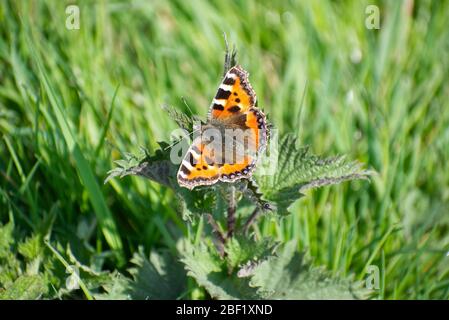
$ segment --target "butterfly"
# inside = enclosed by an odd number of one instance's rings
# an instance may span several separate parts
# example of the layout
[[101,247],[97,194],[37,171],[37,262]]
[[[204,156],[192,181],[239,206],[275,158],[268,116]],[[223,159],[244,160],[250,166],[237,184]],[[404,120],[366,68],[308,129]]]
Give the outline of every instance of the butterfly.
[[212,185],[219,181],[230,182],[245,178],[249,178],[252,174],[259,156],[264,150],[267,144],[267,124],[265,114],[256,107],[256,95],[248,80],[248,73],[241,66],[236,65],[226,73],[210,106],[206,123],[196,130],[199,134],[193,141],[182,161],[177,174],[177,179],[180,186],[192,189],[197,186]]

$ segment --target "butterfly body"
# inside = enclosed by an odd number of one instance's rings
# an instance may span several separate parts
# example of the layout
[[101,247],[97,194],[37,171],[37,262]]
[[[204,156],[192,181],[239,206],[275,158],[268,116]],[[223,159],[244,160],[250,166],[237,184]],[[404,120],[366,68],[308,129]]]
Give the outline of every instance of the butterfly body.
[[267,126],[265,116],[256,106],[256,95],[248,80],[248,73],[239,66],[234,66],[225,75],[210,108],[207,123],[197,130],[200,134],[195,137],[180,166],[177,177],[179,185],[192,189],[196,186],[207,185],[212,185],[220,181],[233,182],[239,179],[250,177],[253,171],[259,155],[265,149],[267,142]]

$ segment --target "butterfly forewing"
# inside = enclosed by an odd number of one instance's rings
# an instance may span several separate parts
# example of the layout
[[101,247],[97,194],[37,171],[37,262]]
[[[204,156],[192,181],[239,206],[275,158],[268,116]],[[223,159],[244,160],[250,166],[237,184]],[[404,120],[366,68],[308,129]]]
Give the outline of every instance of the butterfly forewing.
[[255,105],[256,99],[256,95],[248,80],[248,73],[239,66],[233,66],[226,74],[221,84],[211,105],[209,116],[210,119],[224,119],[232,116],[240,112],[245,112]]

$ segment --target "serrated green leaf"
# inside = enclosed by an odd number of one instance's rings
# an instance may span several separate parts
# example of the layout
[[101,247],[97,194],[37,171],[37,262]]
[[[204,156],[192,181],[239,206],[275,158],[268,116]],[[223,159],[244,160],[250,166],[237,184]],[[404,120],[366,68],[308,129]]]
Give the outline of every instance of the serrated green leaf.
[[278,149],[283,151],[279,153],[276,173],[272,175],[258,175],[256,170],[255,177],[264,198],[276,205],[278,214],[288,214],[287,210],[291,204],[302,196],[301,191],[308,189],[334,184],[349,180],[360,179],[367,179],[372,172],[362,169],[361,163],[348,161],[343,157],[324,158],[310,154],[308,147],[298,148],[296,138],[291,134],[287,134],[281,138]]
[[186,274],[182,266],[167,250],[159,253],[152,252],[149,259],[146,258],[141,250],[137,255],[136,253],[131,261],[136,267],[129,270],[134,279],[131,285],[131,294],[134,299],[156,300],[165,299],[178,299],[185,290],[186,278]]
[[97,294],[94,298],[101,299],[121,299],[152,300],[175,299],[180,298],[186,289],[186,273],[181,263],[174,258],[167,250],[159,253],[152,252],[148,260],[145,256],[141,247],[139,251],[135,253],[131,261],[135,266],[128,270],[133,279],[127,278],[122,275],[117,273],[106,282],[102,287],[106,290],[106,294]]
[[14,226],[13,222],[10,222],[5,225],[0,226],[0,291],[2,286],[6,286],[12,283],[19,275],[21,271],[21,267],[19,261],[11,250],[11,246],[13,245],[14,241],[13,234]]
[[46,294],[48,289],[45,281],[43,277],[39,275],[35,275],[29,276],[24,275],[17,278],[11,285],[4,289],[0,289],[0,300],[32,300],[40,298],[42,295]]
[[269,238],[265,238],[260,241],[256,241],[252,238],[237,236],[239,237],[234,237],[228,240],[225,246],[226,258],[228,265],[229,270],[232,270],[237,267],[247,263],[251,261],[262,260],[272,255],[277,244],[273,239]]
[[146,152],[141,157],[134,156],[130,156],[126,159],[118,161],[120,168],[115,168],[109,171],[104,183],[115,177],[122,177],[130,175],[134,175],[143,177],[163,185],[172,189],[182,202],[182,208],[183,216],[185,220],[189,219],[191,213],[197,213],[199,214],[207,212],[216,205],[216,197],[213,188],[204,187],[193,190],[189,190],[178,185],[176,176],[178,168],[170,159],[171,148],[166,142],[159,142],[160,148],[156,150],[154,154],[150,155]]
[[1,226],[0,227],[0,258],[7,257],[10,252],[10,247],[13,242],[13,239],[12,234],[14,227],[14,223],[10,222],[5,225]]
[[[181,261],[185,264],[189,276],[193,277],[200,286],[204,287],[213,298],[222,299],[360,299],[367,298],[369,291],[361,287],[361,282],[356,282],[349,278],[342,278],[334,277],[323,268],[313,267],[305,255],[296,251],[296,241],[291,241],[284,245],[277,255],[273,255],[270,250],[264,252],[264,248],[273,248],[273,241],[264,240],[257,243],[252,256],[250,247],[245,247],[252,242],[240,239],[241,243],[236,240],[231,240],[226,246],[228,255],[225,260],[221,258],[212,247],[202,243],[195,247],[187,245]],[[235,265],[245,261],[247,262],[237,270],[229,270],[226,266]],[[261,259],[254,259],[260,255]]]
[[38,274],[42,262],[44,258],[43,252],[44,250],[43,245],[42,238],[38,233],[18,244],[18,251],[24,258],[26,262],[26,275],[34,275]]
[[[49,285],[55,285],[60,282],[60,278],[56,277],[56,272],[52,257],[45,255],[45,249],[42,245],[42,235],[37,233],[21,241],[13,237],[14,231],[14,224],[11,222],[0,228],[0,246],[7,250],[5,255],[0,256],[0,296],[5,299],[16,299],[12,297],[27,299],[54,297],[55,291],[48,291]],[[22,287],[30,285],[30,291],[29,295],[22,292]],[[33,295],[34,289],[39,287],[43,287],[39,290],[39,294]]]
[[42,243],[43,244],[41,236],[37,234],[36,234],[31,237],[27,238],[24,242],[21,242],[18,246],[18,251],[22,256],[28,260],[32,260],[39,257],[42,253],[43,249]]
[[116,160],[114,163],[119,166],[109,171],[104,183],[106,183],[111,179],[115,177],[119,177],[121,178],[130,175],[135,175],[144,177],[167,186],[172,187],[171,179],[176,175],[177,168],[174,166],[170,160],[170,147],[165,142],[159,142],[160,147],[153,155],[149,155],[147,151],[143,149],[143,155],[137,156],[127,153],[125,155],[125,159]]
[[211,246],[207,246],[201,242],[198,246],[194,247],[190,244],[187,244],[181,260],[185,265],[188,275],[194,278],[200,286],[204,287],[213,298],[220,299],[257,299],[256,290],[248,286],[248,280],[244,278],[239,278],[235,274],[228,274],[226,271],[226,262],[221,260],[216,251]]
[[104,283],[103,283],[102,287],[107,292],[99,294],[95,294],[94,296],[96,300],[131,300],[132,298],[130,294],[131,279],[128,278],[117,272],[114,272],[110,277],[110,279]]
[[269,258],[253,268],[251,275],[250,285],[257,288],[257,292],[260,297],[264,299],[362,299],[367,298],[369,291],[363,288],[361,283],[353,281],[351,278],[341,278],[333,277],[323,268],[317,268],[312,266],[304,254],[297,252],[296,241],[292,240],[284,245],[278,256]]

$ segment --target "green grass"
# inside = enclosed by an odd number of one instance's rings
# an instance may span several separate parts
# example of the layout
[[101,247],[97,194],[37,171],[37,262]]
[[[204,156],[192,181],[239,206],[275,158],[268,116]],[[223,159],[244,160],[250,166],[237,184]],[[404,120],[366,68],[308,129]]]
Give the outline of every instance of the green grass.
[[[148,252],[157,248],[175,250],[176,238],[181,235],[195,237],[203,223],[188,228],[179,214],[174,194],[164,187],[137,177],[130,177],[103,185],[102,181],[122,151],[137,153],[141,145],[153,151],[159,141],[168,141],[176,124],[160,109],[165,103],[188,113],[183,96],[194,114],[205,116],[221,77],[224,52],[223,32],[227,33],[229,42],[237,47],[239,63],[248,71],[260,105],[281,132],[293,132],[317,154],[343,154],[363,162],[378,173],[368,182],[358,181],[310,192],[292,207],[292,214],[278,223],[268,217],[262,219],[256,233],[284,241],[298,239],[300,249],[307,249],[317,265],[324,265],[337,275],[355,274],[358,279],[365,279],[369,265],[377,265],[381,271],[381,285],[374,298],[397,299],[448,299],[449,295],[449,173],[446,169],[449,158],[449,39],[448,34],[449,4],[444,1],[377,1],[381,14],[381,30],[370,30],[365,27],[365,9],[372,1],[287,1],[261,4],[255,1],[79,1],[81,30],[67,30],[65,8],[70,1],[0,1],[0,225],[14,220],[14,238],[18,242],[33,236],[49,237],[59,252],[69,244],[78,260],[100,270],[125,270],[132,254],[140,245]],[[188,298],[206,297],[190,279]],[[12,253],[19,252],[16,246],[11,246]]]

